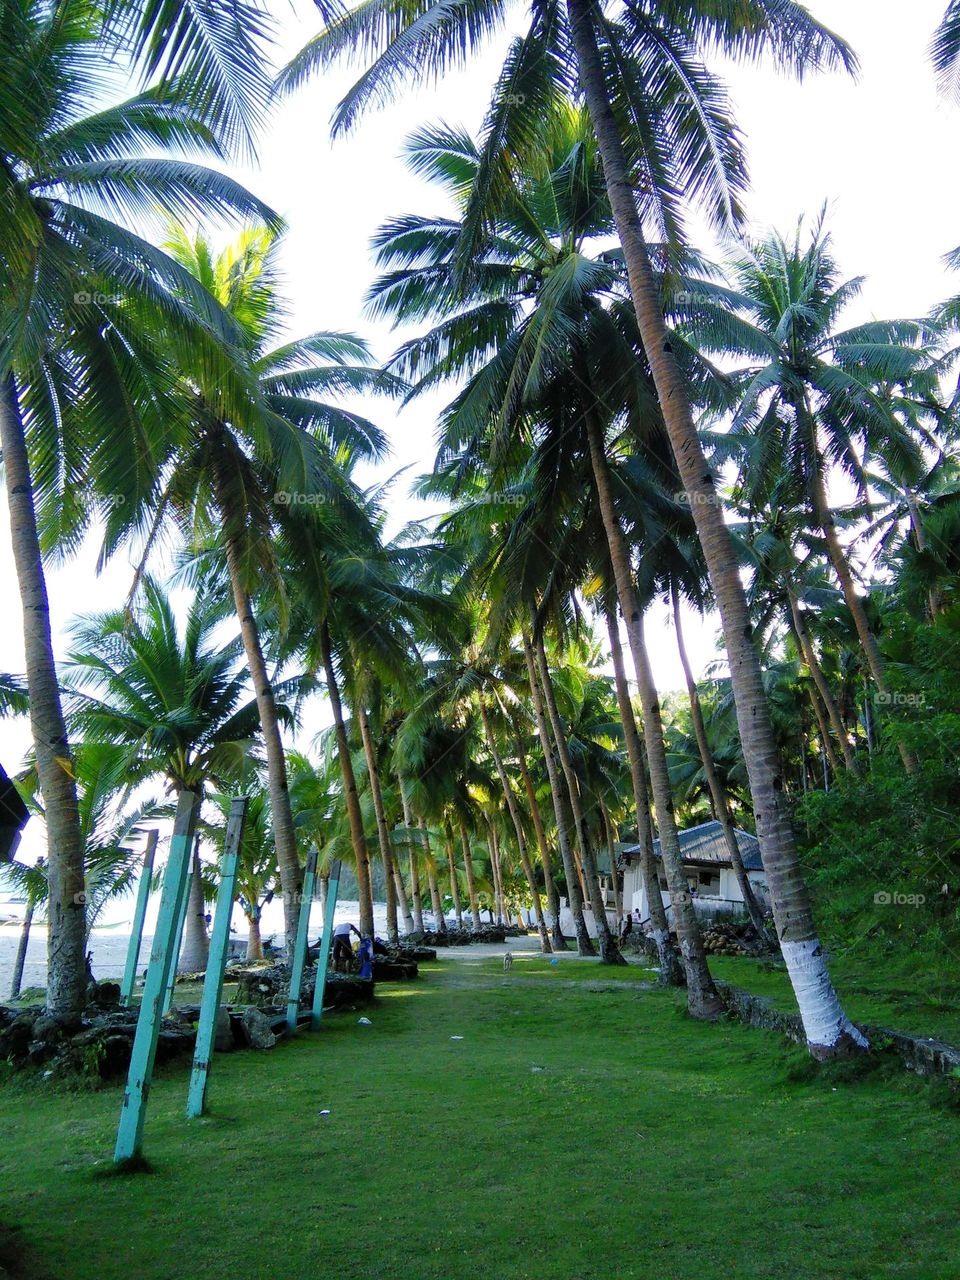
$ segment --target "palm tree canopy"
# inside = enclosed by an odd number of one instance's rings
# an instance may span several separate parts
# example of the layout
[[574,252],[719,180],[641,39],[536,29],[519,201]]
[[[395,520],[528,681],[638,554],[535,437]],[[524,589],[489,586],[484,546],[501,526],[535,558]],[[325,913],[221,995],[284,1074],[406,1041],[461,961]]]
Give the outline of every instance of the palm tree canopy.
[[247,673],[241,664],[242,647],[237,636],[222,642],[215,637],[224,620],[225,607],[208,581],[190,603],[183,625],[178,625],[172,602],[157,582],[149,578],[145,582],[142,605],[131,618],[124,610],[77,621],[64,679],[72,692],[69,705],[71,723],[84,738],[117,745],[126,749],[130,784],[160,775],[174,788],[202,788],[207,781],[227,781],[241,768],[257,737],[258,719]]

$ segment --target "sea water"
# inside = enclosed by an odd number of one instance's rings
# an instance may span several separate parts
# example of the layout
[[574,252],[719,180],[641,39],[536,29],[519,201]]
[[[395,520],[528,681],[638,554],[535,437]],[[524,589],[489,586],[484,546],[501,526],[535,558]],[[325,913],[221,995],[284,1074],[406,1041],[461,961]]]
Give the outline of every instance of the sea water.
[[[93,973],[98,980],[120,980],[124,971],[130,936],[129,919],[122,919],[91,931],[87,949],[92,955]],[[31,932],[21,988],[45,987],[47,963],[47,929],[45,921],[35,920]],[[0,1004],[8,998],[21,929],[14,925],[0,926]],[[261,936],[265,942],[271,939],[279,946],[284,946],[282,903],[275,901],[264,908],[261,924]],[[150,911],[148,916],[139,955],[138,972],[141,977],[148,961],[156,912]],[[338,902],[335,914],[335,923],[345,920],[359,926],[359,902],[346,900]],[[308,939],[313,943],[321,933],[323,914],[318,900],[312,906]],[[246,922],[240,909],[236,907],[231,924],[231,939],[246,941]],[[375,932],[384,937],[386,930],[386,910],[384,904],[374,903]],[[127,915],[132,915],[132,898],[124,903]]]

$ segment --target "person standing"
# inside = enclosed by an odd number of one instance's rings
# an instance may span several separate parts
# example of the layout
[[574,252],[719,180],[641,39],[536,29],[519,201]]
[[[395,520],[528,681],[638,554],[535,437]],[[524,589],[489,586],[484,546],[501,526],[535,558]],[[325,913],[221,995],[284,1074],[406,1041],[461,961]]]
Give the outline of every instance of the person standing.
[[346,920],[334,925],[332,938],[333,946],[332,955],[335,972],[347,972],[352,964],[353,954],[350,935],[355,932],[362,941],[362,936],[356,926]]

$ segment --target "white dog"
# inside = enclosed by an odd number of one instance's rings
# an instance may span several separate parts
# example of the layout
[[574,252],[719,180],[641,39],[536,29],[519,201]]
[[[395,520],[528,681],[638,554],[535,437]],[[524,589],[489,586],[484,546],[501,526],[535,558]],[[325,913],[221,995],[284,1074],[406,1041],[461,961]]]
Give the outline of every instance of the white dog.
[[509,971],[512,968],[513,958],[511,951],[506,951],[503,957],[503,967],[505,972]]

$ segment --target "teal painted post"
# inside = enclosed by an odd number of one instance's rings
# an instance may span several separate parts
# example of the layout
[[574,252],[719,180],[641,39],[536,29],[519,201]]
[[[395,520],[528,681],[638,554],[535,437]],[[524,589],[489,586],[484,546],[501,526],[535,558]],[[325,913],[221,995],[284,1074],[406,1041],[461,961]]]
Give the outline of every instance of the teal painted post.
[[169,958],[176,945],[176,933],[185,894],[199,800],[192,791],[185,790],[180,793],[156,927],[139,1013],[113,1159],[117,1163],[140,1156],[146,1109],[162,1015],[162,1005],[165,995]]
[[121,988],[121,1004],[127,1005],[131,1002],[135,989],[136,975],[142,941],[145,918],[150,893],[155,855],[158,838],[158,831],[152,828],[147,834],[141,876],[139,884],[131,934]]
[[317,965],[316,980],[311,1020],[311,1030],[317,1030],[322,1019],[324,992],[332,939],[333,921],[337,903],[341,865],[341,861],[337,860],[331,864],[330,869],[322,935]]
[[315,843],[310,849],[305,869],[302,890],[300,911],[292,961],[287,1010],[287,1027],[290,1034],[296,1033],[298,1022],[300,992],[308,945],[309,920],[314,894],[318,853]]
[[187,1117],[194,1118],[204,1115],[207,1084],[215,1037],[217,1019],[221,1002],[239,858],[239,852],[248,801],[246,796],[233,799],[228,819],[220,868],[220,881],[201,1003],[193,1066],[187,1099]]
[[167,1015],[172,1007],[176,981],[177,966],[182,942],[194,871],[193,866],[193,857],[188,860],[187,877],[175,934],[175,944],[168,955],[164,984],[165,991],[163,1007],[163,1013]]

